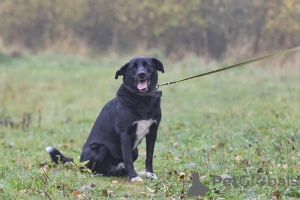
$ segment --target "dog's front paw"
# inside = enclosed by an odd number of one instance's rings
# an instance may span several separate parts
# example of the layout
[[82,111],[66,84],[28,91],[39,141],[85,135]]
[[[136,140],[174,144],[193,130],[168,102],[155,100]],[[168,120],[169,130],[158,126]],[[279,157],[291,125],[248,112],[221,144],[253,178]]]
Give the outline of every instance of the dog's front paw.
[[133,178],[132,177],[131,182],[143,182],[143,179],[138,176]]
[[157,179],[157,177],[154,173],[148,172],[146,172],[146,178]]

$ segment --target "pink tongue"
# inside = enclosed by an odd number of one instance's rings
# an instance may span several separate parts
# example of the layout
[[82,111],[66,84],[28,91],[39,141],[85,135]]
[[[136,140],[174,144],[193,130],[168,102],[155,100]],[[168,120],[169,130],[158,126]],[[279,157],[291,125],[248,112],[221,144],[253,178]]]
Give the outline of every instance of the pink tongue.
[[144,89],[147,87],[147,80],[143,81],[139,81],[137,87],[139,90]]

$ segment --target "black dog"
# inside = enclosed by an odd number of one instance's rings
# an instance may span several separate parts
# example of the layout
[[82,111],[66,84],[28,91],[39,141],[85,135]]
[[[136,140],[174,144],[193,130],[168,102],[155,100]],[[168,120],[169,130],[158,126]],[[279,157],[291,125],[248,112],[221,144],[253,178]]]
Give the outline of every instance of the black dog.
[[[154,147],[157,135],[157,131],[161,118],[160,100],[161,92],[156,90],[158,79],[157,71],[164,72],[163,64],[158,60],[154,58],[140,57],[135,57],[128,63],[123,66],[116,72],[115,79],[122,75],[123,77],[123,83],[120,87],[115,98],[108,102],[101,111],[96,121],[84,146],[80,157],[80,161],[90,161],[86,166],[94,172],[112,176],[119,176],[128,175],[131,182],[135,182],[143,181],[137,174],[134,169],[133,162],[138,158],[138,151],[137,147],[143,138],[146,137],[146,178],[157,178],[153,171],[152,163]],[[65,157],[56,149],[52,147],[45,148],[50,154],[53,161],[58,164],[58,158],[64,163],[73,161],[73,159]]]

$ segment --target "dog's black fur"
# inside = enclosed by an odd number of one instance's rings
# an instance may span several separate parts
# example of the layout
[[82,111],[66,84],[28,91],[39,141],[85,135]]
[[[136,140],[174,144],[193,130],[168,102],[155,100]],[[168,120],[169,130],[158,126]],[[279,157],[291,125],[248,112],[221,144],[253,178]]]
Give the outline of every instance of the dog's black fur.
[[[146,92],[142,97],[138,93],[155,90],[158,80],[157,71],[164,72],[163,64],[158,60],[154,58],[140,57],[135,57],[117,71],[115,75],[116,80],[119,76],[123,76],[123,82],[119,89],[115,98],[110,101],[104,106],[97,119],[83,148],[80,158],[81,162],[89,160],[89,163],[85,166],[89,168],[94,172],[112,176],[117,176],[128,175],[131,181],[143,181],[137,174],[134,169],[133,162],[138,158],[138,150],[136,147],[141,141],[139,137],[146,137],[146,170],[148,178],[156,178],[153,170],[152,163],[154,147],[157,135],[157,130],[161,120],[160,97],[148,96]],[[72,162],[73,158],[68,158],[64,156],[56,149],[52,147],[47,147],[46,149],[55,163],[58,163],[58,154],[62,162]]]

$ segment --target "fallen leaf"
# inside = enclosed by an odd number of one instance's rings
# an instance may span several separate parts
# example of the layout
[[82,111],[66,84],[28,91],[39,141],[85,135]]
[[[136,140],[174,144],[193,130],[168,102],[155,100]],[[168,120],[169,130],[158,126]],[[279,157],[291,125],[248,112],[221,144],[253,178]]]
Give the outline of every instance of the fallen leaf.
[[259,173],[260,173],[264,172],[263,168],[260,168],[256,171]]
[[112,183],[114,184],[118,184],[120,182],[116,180],[113,180]]
[[43,167],[41,167],[40,170],[41,172],[46,173],[47,173],[47,169]]
[[177,174],[181,176],[182,175],[184,175],[185,177],[185,173],[184,172],[180,172]]
[[72,193],[72,196],[77,197],[79,194],[75,189]]
[[148,191],[152,192],[152,193],[156,191],[148,187],[146,187]]
[[[20,193],[27,193],[27,189],[22,189],[24,190],[20,190]],[[0,187],[0,191],[3,191],[2,187],[1,189]]]
[[215,151],[214,150],[216,149],[217,145],[212,145],[211,148],[211,150]]
[[249,164],[249,160],[245,159],[246,160],[241,160],[242,164]]
[[112,190],[108,190],[107,192],[108,196],[112,196],[114,193],[114,191]]
[[75,197],[79,199],[84,199],[85,197],[85,195],[83,194],[79,194],[79,195]]
[[89,183],[83,185],[83,186],[80,188],[84,190],[85,189],[90,189],[95,186],[93,183],[89,182]]
[[280,195],[279,190],[278,190],[274,192],[272,196],[272,200],[277,200],[279,197],[279,193]]
[[235,159],[238,161],[242,160],[241,159],[241,157],[237,155],[235,155]]
[[270,137],[270,135],[269,135],[265,137],[265,139],[269,139]]
[[133,182],[139,183],[143,182],[143,180],[137,179]]
[[185,175],[188,177],[190,177],[193,172],[194,174],[194,171],[191,171]]
[[175,157],[172,159],[176,160],[180,160],[180,158],[179,157]]
[[139,194],[142,196],[147,196],[147,193],[145,192],[140,192]]
[[183,172],[179,172],[178,175],[179,175],[178,180],[183,180],[185,176],[185,173]]
[[39,195],[41,197],[45,196],[46,195],[42,192],[40,192]]
[[103,190],[102,191],[102,195],[107,196],[108,196],[107,190],[105,189]]
[[180,193],[176,195],[178,197],[176,198],[183,199],[184,197],[185,196],[181,193]]
[[29,164],[25,164],[25,166],[28,170],[32,168],[30,167],[33,165]]

